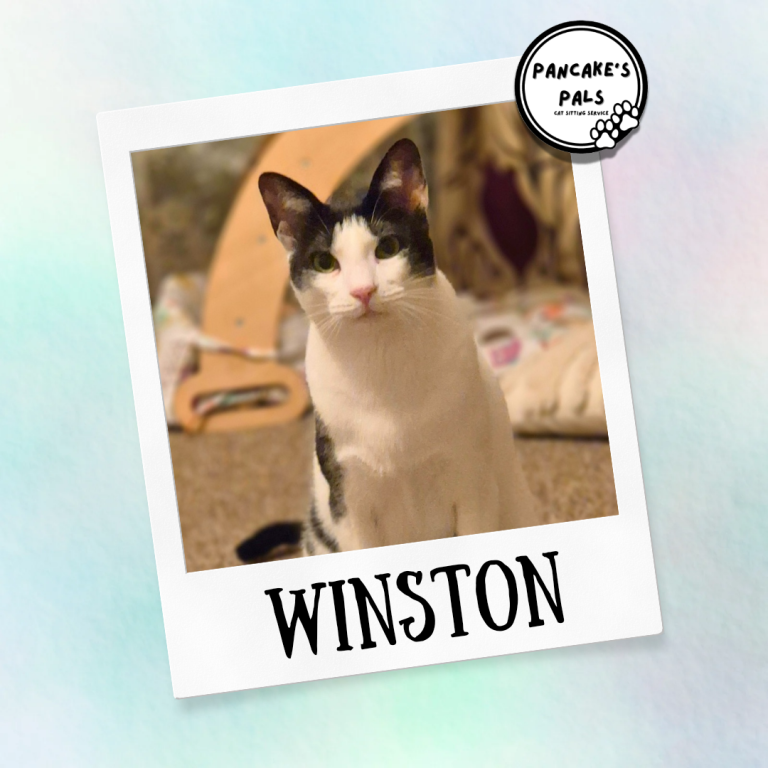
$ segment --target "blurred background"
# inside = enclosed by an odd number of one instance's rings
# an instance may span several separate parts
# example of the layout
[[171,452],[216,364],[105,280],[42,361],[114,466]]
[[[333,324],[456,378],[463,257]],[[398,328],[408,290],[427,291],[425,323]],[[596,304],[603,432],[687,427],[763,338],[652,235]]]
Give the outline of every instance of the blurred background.
[[[34,0],[4,6],[0,30],[2,171],[0,178],[0,435],[0,741],[4,762],[13,765],[384,765],[687,766],[758,765],[765,762],[768,660],[766,607],[768,462],[767,217],[768,55],[765,48],[768,8],[756,3],[552,2],[524,5],[492,0],[373,4],[202,2],[78,4]],[[649,100],[640,128],[602,163],[664,625],[662,636],[180,701],[173,701],[95,122],[99,111],[519,55],[535,36],[554,24],[583,17],[618,28],[640,50],[649,75]]]
[[[473,108],[134,153],[132,159],[165,406],[187,568],[191,571],[241,564],[235,551],[240,543],[271,523],[302,520],[310,504],[314,421],[303,378],[308,322],[288,283],[285,254],[275,239],[255,182],[264,170],[304,174],[299,180],[321,196],[352,205],[360,202],[382,157],[394,142],[407,136],[419,146],[430,188],[429,224],[439,265],[457,290],[479,347],[500,382],[518,439],[518,449],[528,481],[541,506],[541,524],[618,514],[571,160],[533,139],[513,102]],[[245,356],[242,351],[266,345],[279,353],[279,364],[300,374],[294,385],[271,384],[258,373],[275,363]],[[299,549],[280,548],[268,557],[296,555]],[[278,415],[274,407],[295,403],[296,407]]]

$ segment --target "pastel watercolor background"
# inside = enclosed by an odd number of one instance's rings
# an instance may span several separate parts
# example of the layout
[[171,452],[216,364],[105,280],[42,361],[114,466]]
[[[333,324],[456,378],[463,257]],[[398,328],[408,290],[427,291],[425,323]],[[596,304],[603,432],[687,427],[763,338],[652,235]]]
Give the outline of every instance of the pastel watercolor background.
[[[0,765],[17,766],[441,765],[600,766],[752,766],[768,764],[768,395],[768,53],[768,5],[751,2],[495,2],[244,2],[108,2],[5,1],[0,36]],[[665,629],[656,637],[182,701],[172,698],[95,121],[99,111],[517,55],[545,28],[574,18],[601,21],[620,30],[638,47],[649,73],[649,101],[639,132],[602,160]]]

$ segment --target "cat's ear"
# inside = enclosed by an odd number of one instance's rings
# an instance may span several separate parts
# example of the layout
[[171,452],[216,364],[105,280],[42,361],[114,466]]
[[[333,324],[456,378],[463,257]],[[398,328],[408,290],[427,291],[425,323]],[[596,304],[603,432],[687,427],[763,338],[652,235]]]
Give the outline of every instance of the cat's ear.
[[377,208],[380,208],[383,202],[388,208],[396,208],[413,213],[419,210],[427,211],[428,203],[428,195],[426,179],[423,170],[419,152],[414,142],[408,139],[402,139],[393,145],[382,160],[373,177],[367,197],[374,202],[378,201]]
[[295,250],[297,243],[313,214],[318,212],[322,205],[318,199],[308,190],[293,180],[278,173],[266,172],[259,177],[259,188],[266,206],[274,232],[289,255]]

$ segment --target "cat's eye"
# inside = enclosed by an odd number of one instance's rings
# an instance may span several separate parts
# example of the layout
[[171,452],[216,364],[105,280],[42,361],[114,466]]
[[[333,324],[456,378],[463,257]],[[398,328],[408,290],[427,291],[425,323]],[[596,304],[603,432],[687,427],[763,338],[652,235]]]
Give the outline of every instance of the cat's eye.
[[399,240],[394,236],[390,235],[381,238],[377,245],[375,254],[377,259],[385,259],[393,257],[400,252],[401,248]]
[[322,252],[314,253],[311,257],[311,264],[314,270],[323,273],[329,273],[339,268],[339,265],[336,259],[327,250]]

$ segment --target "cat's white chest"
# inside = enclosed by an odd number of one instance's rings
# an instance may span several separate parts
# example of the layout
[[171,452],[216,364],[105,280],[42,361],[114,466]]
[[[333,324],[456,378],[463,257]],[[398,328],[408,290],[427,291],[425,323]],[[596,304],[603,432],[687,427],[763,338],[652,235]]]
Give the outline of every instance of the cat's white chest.
[[315,531],[320,541],[336,538],[324,547],[330,551],[358,549],[500,530],[503,511],[516,515],[527,502],[527,491],[520,476],[503,399],[490,373],[483,373],[474,341],[465,323],[459,323],[454,293],[439,272],[428,327],[398,324],[355,326],[361,330],[349,331],[346,341],[337,337],[321,338],[315,328],[311,329],[306,358],[308,382],[320,424],[326,435],[315,472],[315,516],[330,536]]
[[482,402],[475,402],[474,409],[465,399],[463,411],[456,403],[441,403],[434,409],[427,406],[393,412],[348,406],[333,422],[334,452],[343,472],[343,492],[349,520],[340,527],[340,543],[343,549],[355,549],[456,536],[462,526],[462,533],[479,531],[466,529],[482,506],[484,520],[494,520],[498,494],[489,451],[491,442],[483,433]]
[[396,473],[377,473],[369,465],[357,460],[348,460],[345,464],[345,497],[353,515],[348,531],[347,548],[362,548],[456,536],[456,521],[458,506],[459,490],[452,478],[456,478],[454,463],[449,455],[437,453],[426,460],[407,468],[399,468]]

